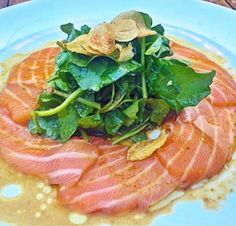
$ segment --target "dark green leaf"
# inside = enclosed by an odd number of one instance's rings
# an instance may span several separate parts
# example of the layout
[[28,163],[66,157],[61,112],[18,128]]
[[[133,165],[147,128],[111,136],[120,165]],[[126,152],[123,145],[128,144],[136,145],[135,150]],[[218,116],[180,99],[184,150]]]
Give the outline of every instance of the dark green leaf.
[[85,67],[96,57],[92,57],[77,53],[73,52],[71,52],[63,50],[57,55],[56,60],[55,62],[57,67],[61,70],[68,71],[69,69],[70,64],[72,63],[80,67]]
[[140,13],[142,14],[145,24],[147,28],[151,28],[152,24],[152,19],[148,14],[141,12]]
[[150,112],[147,111],[146,108],[147,99],[143,98],[144,99],[139,99],[139,112],[137,114],[138,118],[136,120],[137,123],[143,123],[148,117],[150,113]]
[[157,58],[169,56],[171,56],[173,53],[169,46],[169,40],[163,36],[158,34],[154,36],[156,37],[156,38],[154,42],[152,42],[150,46],[148,48],[145,53],[145,55],[152,55],[156,57]]
[[64,24],[60,26],[61,30],[68,35],[66,41],[69,42],[73,41],[73,40],[81,34],[80,31],[79,31],[75,29],[73,24],[71,23],[66,23],[68,24]]
[[82,36],[84,34],[88,34],[90,32],[91,28],[89,26],[85,25],[83,25],[82,27],[81,25],[80,31]]
[[91,28],[86,25],[81,26],[81,30],[80,31],[76,29],[75,28],[73,24],[71,23],[66,23],[68,24],[64,24],[60,26],[61,30],[68,35],[66,41],[69,42],[73,41],[76,38],[81,35],[89,33],[90,29]]
[[[76,100],[75,105],[76,109],[80,117],[84,118],[86,117],[93,112],[94,108],[78,102]],[[82,97],[88,100],[93,101],[94,101],[94,94],[88,93],[86,93],[81,96]]]
[[146,140],[147,138],[146,133],[143,131],[142,131],[137,134],[129,138],[135,143],[140,142]]
[[149,76],[149,89],[153,95],[159,96],[169,104],[172,108],[178,112],[185,107],[197,105],[201,100],[210,94],[210,87],[216,71],[212,71],[208,73],[197,73],[191,68],[176,61],[160,59],[156,61],[158,67],[158,71]]
[[63,102],[63,99],[62,98],[57,96],[53,94],[48,92],[46,92],[42,93],[39,97],[38,103],[39,103],[41,111],[42,110],[44,110],[53,108],[59,105]]
[[136,81],[135,76],[126,76],[120,79],[116,82],[116,86],[118,90],[117,93],[121,94],[121,95],[125,94],[125,96],[131,98],[131,95],[136,88],[137,88],[138,84]]
[[124,123],[125,119],[125,114],[118,110],[113,110],[115,111],[109,112],[107,113],[105,117],[104,124],[105,122],[105,128],[106,132],[110,135],[116,135],[119,130]]
[[135,101],[127,108],[123,110],[123,113],[130,119],[136,120],[135,119],[137,118],[137,114],[139,110],[139,101],[137,101],[139,100]]
[[63,142],[67,141],[75,132],[76,131],[78,126],[77,122],[78,120],[78,116],[77,112],[73,106],[69,106],[69,107],[62,111],[58,113],[58,124],[60,128],[60,140]]
[[104,57],[99,57],[90,62],[88,66],[85,68],[83,67],[79,67],[73,64],[70,65],[70,71],[79,85],[83,90],[90,90],[97,91],[106,86],[114,82],[122,77],[127,74],[130,73],[137,71],[141,66],[140,64],[134,61],[133,60],[120,63],[119,64],[108,58]]
[[102,118],[101,118],[100,114],[94,114],[96,115],[92,115],[84,118],[79,119],[78,122],[79,127],[86,128],[95,128],[99,126],[102,122]]
[[72,88],[68,85],[68,82],[63,81],[63,80],[59,78],[55,80],[54,79],[55,87],[55,88],[60,90],[63,91],[67,92],[68,93],[72,90],[74,89],[70,89]]
[[164,58],[164,57],[173,55],[173,53],[169,45],[170,43],[169,39],[164,36],[164,31],[165,33],[163,26],[159,24],[151,28],[157,32],[157,34],[155,35],[153,35],[146,38],[146,50],[145,54],[154,56],[157,58]]
[[150,99],[148,102],[149,106],[151,106],[152,110],[151,117],[151,121],[157,124],[157,125],[161,125],[165,117],[166,117],[170,110],[170,106],[164,101],[161,99]]
[[[50,116],[48,117],[39,117],[38,120],[40,126],[43,130],[43,136],[52,139],[59,139],[60,137],[60,128],[58,123],[58,119],[57,116]],[[32,120],[31,119],[28,125],[28,130],[33,134],[39,134],[39,132],[36,127]]]
[[153,27],[152,26],[152,30],[155,30],[158,34],[163,35],[164,35],[165,31],[163,26],[160,24],[157,25]]

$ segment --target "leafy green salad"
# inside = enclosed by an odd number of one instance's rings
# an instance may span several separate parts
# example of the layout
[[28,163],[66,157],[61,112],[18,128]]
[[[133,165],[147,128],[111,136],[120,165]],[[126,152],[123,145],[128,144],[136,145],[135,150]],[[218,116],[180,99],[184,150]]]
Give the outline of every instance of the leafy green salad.
[[198,73],[191,68],[188,63],[171,58],[173,53],[170,47],[170,42],[164,34],[164,28],[160,24],[153,27],[151,17],[144,13],[135,11],[129,11],[119,15],[109,23],[102,23],[93,28],[84,25],[78,30],[70,23],[61,25],[61,29],[67,36],[65,40],[56,42],[62,48],[55,60],[55,72],[47,82],[47,86],[38,99],[39,107],[32,114],[32,118],[28,125],[29,131],[33,134],[38,134],[45,137],[65,142],[73,136],[81,136],[88,141],[91,135],[109,137],[114,144],[128,139],[134,142],[139,142],[147,139],[146,132],[162,125],[168,115],[172,113],[177,114],[186,107],[196,105],[204,98],[210,94],[210,88],[215,72],[203,73]]

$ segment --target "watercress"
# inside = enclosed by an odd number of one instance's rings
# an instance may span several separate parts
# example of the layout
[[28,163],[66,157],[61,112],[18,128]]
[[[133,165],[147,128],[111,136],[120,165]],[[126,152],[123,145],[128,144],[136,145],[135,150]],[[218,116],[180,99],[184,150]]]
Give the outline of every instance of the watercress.
[[[47,88],[38,98],[39,108],[32,112],[32,118],[28,125],[29,131],[33,134],[38,134],[64,143],[74,135],[80,135],[88,140],[90,134],[101,134],[112,139],[113,144],[129,139],[133,142],[140,142],[148,138],[144,131],[161,125],[170,112],[177,114],[186,107],[197,105],[201,100],[210,94],[210,88],[215,72],[199,73],[183,62],[169,58],[173,53],[170,46],[170,41],[165,35],[165,31],[162,25],[152,26],[152,19],[147,13],[133,12],[122,16],[131,19],[138,25],[131,30],[132,34],[123,29],[118,29],[118,34],[111,35],[110,27],[113,29],[119,17],[109,24],[98,25],[95,30],[85,25],[78,30],[70,23],[61,25],[61,30],[68,35],[63,41],[56,42],[61,47],[61,51],[55,59],[55,71],[47,82]],[[83,53],[70,50],[68,43],[76,41]],[[112,54],[106,55],[99,51],[106,51],[108,47],[114,50]],[[116,36],[121,40],[130,40],[125,42],[117,41]],[[127,59],[121,63],[119,59]],[[108,46],[103,46],[102,40]]]

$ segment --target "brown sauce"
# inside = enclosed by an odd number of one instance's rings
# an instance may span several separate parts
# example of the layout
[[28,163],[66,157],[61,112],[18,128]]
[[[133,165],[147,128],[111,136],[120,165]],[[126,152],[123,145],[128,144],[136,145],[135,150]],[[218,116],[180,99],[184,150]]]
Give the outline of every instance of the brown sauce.
[[[87,215],[83,215],[72,212],[58,204],[56,198],[56,189],[49,186],[41,180],[39,178],[27,175],[22,175],[11,168],[0,159],[0,221],[18,225],[101,225],[105,226],[112,225],[149,225],[156,216],[163,214],[171,214],[172,207],[176,202],[198,200],[202,200],[206,208],[215,209],[219,207],[221,201],[225,199],[230,192],[233,192],[233,188],[236,183],[236,153],[232,160],[226,165],[224,170],[218,175],[204,184],[203,182],[196,185],[184,192],[183,196],[175,200],[168,204],[164,203],[165,207],[145,213],[131,212],[133,213],[123,214],[116,216],[111,216],[99,214]],[[1,64],[2,70],[0,73],[0,91],[5,84],[7,79],[7,75],[10,68],[25,56],[21,54],[17,54]],[[8,198],[1,192],[8,186],[14,184],[20,188],[20,192],[16,197]],[[214,54],[206,53],[208,57],[216,62],[220,65],[224,64],[225,60],[219,57]]]

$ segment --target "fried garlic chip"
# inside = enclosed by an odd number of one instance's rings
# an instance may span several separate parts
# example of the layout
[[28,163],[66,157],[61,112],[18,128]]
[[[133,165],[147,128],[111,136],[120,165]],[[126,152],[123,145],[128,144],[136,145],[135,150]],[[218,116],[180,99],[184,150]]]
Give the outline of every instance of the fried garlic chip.
[[84,46],[86,43],[88,39],[88,35],[86,34],[84,35],[82,35],[78,37],[71,42],[67,43],[64,43],[65,46],[67,50],[74,52],[83,54],[87,55],[91,55],[91,53],[87,51],[84,47]]
[[98,25],[91,30],[89,34],[89,38],[87,43],[92,49],[96,50],[101,53],[105,55],[111,55],[115,50],[116,49],[115,44],[115,38],[112,26],[110,25],[112,24],[104,23]]
[[130,44],[126,47],[122,47],[120,44],[116,44],[116,46],[119,50],[120,54],[118,58],[117,59],[118,62],[122,62],[127,61],[133,58],[134,56],[133,48],[131,43],[128,43]]
[[130,41],[134,39],[138,36],[139,32],[139,30],[135,21],[131,19],[118,19],[111,23],[113,30],[114,30],[115,40],[121,42],[126,42]]
[[167,135],[163,129],[160,135],[157,139],[153,140],[147,140],[133,144],[129,149],[127,155],[127,159],[131,161],[136,161],[145,159],[154,153],[156,150],[164,145],[167,139]]
[[126,19],[130,19],[136,22],[137,26],[139,30],[138,36],[136,37],[145,37],[151,35],[155,35],[156,33],[157,32],[148,28],[147,27],[144,20],[143,15],[139,12],[132,10],[133,11],[128,11],[120,14],[116,17],[113,19],[112,23],[114,23],[120,20]]
[[90,47],[86,41],[85,43],[83,43],[82,47],[91,55],[104,55],[102,53],[97,50],[93,49],[91,46]]

